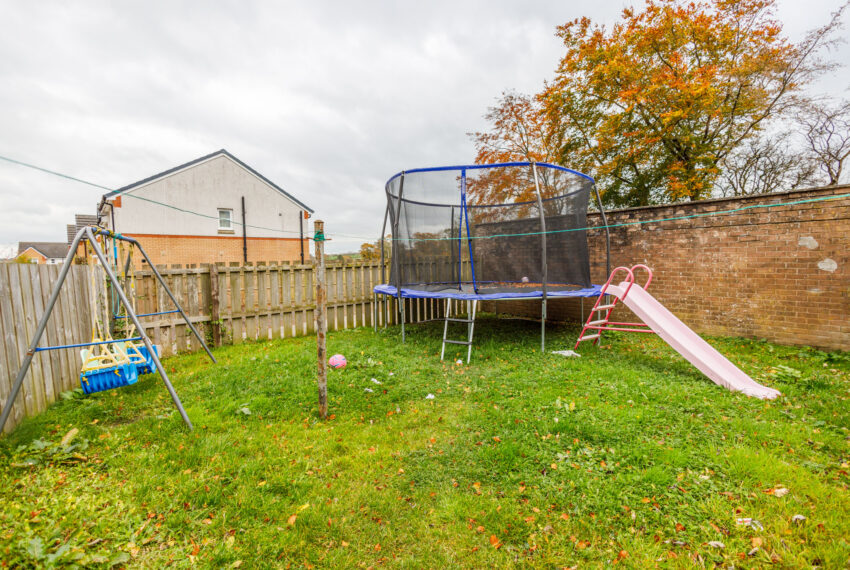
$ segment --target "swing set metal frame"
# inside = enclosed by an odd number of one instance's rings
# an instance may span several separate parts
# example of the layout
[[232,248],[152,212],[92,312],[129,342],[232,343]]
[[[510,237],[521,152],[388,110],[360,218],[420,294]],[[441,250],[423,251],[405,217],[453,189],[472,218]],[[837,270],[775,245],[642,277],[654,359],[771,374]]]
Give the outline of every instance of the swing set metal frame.
[[[183,310],[176,298],[157,269],[139,242],[133,238],[95,226],[88,226],[80,229],[72,242],[50,296],[28,348],[0,417],[0,432],[2,432],[35,354],[42,351],[74,348],[127,341],[142,341],[147,349],[159,374],[169,393],[174,404],[188,428],[192,430],[193,426],[161,362],[151,341],[139,319],[140,315],[135,314],[134,303],[130,302],[107,258],[97,240],[98,235],[125,242],[137,247],[146,262],[176,308],[173,312],[179,312],[189,328],[198,340],[213,363],[217,362],[204,340]],[[132,321],[138,336],[130,339],[119,339],[97,342],[47,347],[37,347],[40,341],[71,266],[80,243],[85,241],[90,245],[126,312],[126,317]]]

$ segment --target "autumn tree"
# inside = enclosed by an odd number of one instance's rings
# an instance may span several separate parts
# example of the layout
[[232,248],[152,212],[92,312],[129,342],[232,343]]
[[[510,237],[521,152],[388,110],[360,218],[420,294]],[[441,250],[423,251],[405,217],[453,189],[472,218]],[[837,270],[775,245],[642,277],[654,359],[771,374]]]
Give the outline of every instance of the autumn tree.
[[[374,242],[367,242],[360,245],[360,258],[363,260],[381,260],[381,240],[377,240]],[[385,260],[389,260],[391,253],[390,236],[388,235],[384,240],[384,254]]]
[[[528,162],[556,162],[564,149],[557,123],[551,122],[545,112],[543,95],[530,96],[508,91],[503,93],[494,106],[490,107],[484,117],[492,127],[489,131],[469,133],[477,148],[476,163],[487,164],[521,161]],[[533,203],[536,199],[536,185],[531,171],[525,167],[478,170],[474,175],[467,174],[467,192],[471,204]],[[544,198],[560,195],[575,189],[571,184],[574,180],[548,169],[539,169],[538,173],[541,190]],[[524,215],[536,205],[519,210],[476,210],[478,220],[497,221],[506,214],[513,216],[519,211]],[[574,159],[566,165],[578,170],[584,170],[586,165]],[[550,205],[556,207],[564,204],[559,202]]]
[[718,178],[721,164],[733,151],[797,102],[795,98],[802,85],[830,66],[817,57],[818,50],[831,41],[832,33],[839,27],[841,11],[834,14],[829,22],[795,45],[786,38],[774,13],[777,0],[705,0],[687,3],[676,0],[647,0],[642,10],[624,9],[621,20],[609,30],[583,17],[556,28],[566,50],[553,79],[538,96],[530,97],[508,94],[486,116],[492,128],[488,133],[474,133],[480,162],[494,162],[508,159],[549,160],[588,171],[596,178],[606,202],[613,205],[639,205],[709,197]]
[[520,161],[548,162],[559,158],[561,150],[561,142],[556,130],[557,125],[549,121],[545,114],[542,95],[532,96],[508,91],[501,94],[497,104],[489,108],[484,117],[491,126],[489,131],[469,133],[477,148],[476,162],[480,164]]
[[836,103],[825,101],[812,101],[801,108],[796,117],[798,123],[802,128],[810,154],[820,170],[826,175],[826,183],[831,186],[840,183],[845,164],[850,156],[850,101]]

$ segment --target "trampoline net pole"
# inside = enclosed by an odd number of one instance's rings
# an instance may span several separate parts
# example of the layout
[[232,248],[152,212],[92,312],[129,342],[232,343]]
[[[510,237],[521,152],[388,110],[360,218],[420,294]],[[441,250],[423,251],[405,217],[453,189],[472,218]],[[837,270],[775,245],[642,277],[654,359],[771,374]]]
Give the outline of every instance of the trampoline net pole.
[[[380,266],[381,283],[386,283],[385,258],[385,239],[384,239],[389,212],[389,204],[388,202],[385,212],[381,233],[379,237],[380,249],[380,260],[381,268]],[[377,294],[374,294],[373,326],[375,331],[377,331],[378,311],[379,311]]]
[[541,260],[542,266],[541,271],[542,275],[541,284],[542,289],[541,312],[541,353],[545,355],[545,326],[547,315],[547,276],[548,272],[547,257],[547,242],[546,219],[543,200],[541,194],[537,168],[537,164],[532,162],[532,169],[539,211],[540,221],[541,243]]

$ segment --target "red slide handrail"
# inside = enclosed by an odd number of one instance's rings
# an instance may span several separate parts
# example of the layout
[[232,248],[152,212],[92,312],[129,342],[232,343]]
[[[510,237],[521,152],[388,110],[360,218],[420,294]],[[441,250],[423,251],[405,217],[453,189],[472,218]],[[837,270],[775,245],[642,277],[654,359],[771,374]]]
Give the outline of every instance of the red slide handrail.
[[[628,332],[655,333],[644,323],[620,322],[610,322],[611,313],[619,301],[625,300],[635,282],[635,272],[642,269],[647,275],[643,290],[647,289],[653,280],[653,272],[649,267],[643,264],[636,264],[631,267],[619,266],[614,269],[603,286],[574,347],[574,351],[585,337],[585,333],[589,330],[594,330],[598,331],[593,340],[593,345],[598,345],[602,331],[607,330]],[[617,275],[621,271],[627,273],[625,278],[621,283],[627,284],[621,298],[614,294],[614,302],[603,307],[607,309],[603,320],[594,322],[596,313],[603,299],[607,294],[607,290]]]

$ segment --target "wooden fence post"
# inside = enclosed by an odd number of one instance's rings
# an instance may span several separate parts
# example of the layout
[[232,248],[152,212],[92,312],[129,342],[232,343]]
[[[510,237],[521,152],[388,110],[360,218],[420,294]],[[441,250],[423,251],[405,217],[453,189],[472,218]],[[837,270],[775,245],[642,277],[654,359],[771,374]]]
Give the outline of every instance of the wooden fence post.
[[327,417],[327,361],[326,336],[327,332],[325,274],[324,245],[323,221],[317,219],[314,223],[315,234],[314,238],[315,250],[315,258],[314,263],[316,290],[316,317],[318,380],[319,412],[323,420]]
[[210,288],[210,315],[213,345],[217,347],[221,345],[220,310],[219,290],[218,269],[215,263],[209,264]]

